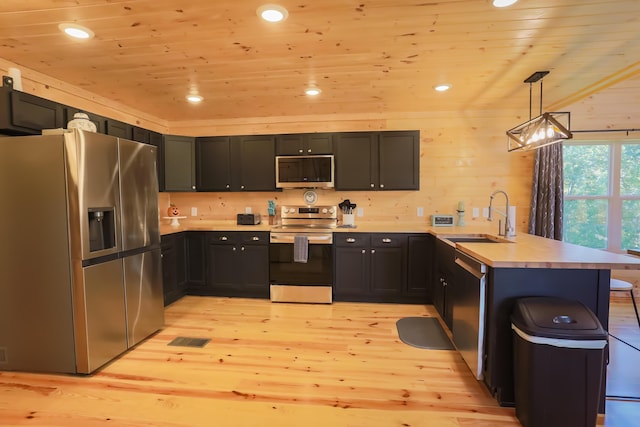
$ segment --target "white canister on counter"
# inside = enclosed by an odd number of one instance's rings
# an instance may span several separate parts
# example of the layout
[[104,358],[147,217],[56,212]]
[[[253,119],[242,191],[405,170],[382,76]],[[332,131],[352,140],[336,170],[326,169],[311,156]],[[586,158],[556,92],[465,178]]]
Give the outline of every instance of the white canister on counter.
[[79,113],[74,113],[74,119],[68,122],[67,127],[69,129],[79,129],[96,133],[97,129],[95,124],[89,120],[89,116],[85,113]]
[[343,226],[349,227],[353,227],[355,224],[355,214],[351,213],[347,214],[346,212],[344,215],[343,213]]

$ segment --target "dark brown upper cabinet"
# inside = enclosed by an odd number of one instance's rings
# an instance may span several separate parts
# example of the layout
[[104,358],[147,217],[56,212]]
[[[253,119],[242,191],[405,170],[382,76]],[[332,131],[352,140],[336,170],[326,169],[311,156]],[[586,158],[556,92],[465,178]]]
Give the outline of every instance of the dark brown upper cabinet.
[[384,132],[357,132],[335,133],[334,138],[334,150],[336,166],[336,190],[384,191],[397,190],[418,190],[419,186],[420,140],[419,131],[386,131]]
[[276,136],[276,155],[312,155],[316,154],[320,155],[333,153],[332,133],[305,133],[303,134],[285,134]]

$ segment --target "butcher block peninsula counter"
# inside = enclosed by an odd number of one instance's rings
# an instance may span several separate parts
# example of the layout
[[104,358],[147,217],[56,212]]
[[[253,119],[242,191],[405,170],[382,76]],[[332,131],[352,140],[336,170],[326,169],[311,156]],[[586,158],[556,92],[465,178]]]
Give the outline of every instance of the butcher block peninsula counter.
[[[424,302],[436,304],[435,289],[438,285],[437,275],[445,271],[451,272],[446,279],[450,293],[455,288],[456,271],[454,255],[457,249],[487,266],[484,292],[477,296],[484,306],[483,322],[484,332],[482,355],[483,362],[481,378],[501,405],[510,406],[514,404],[511,315],[515,301],[520,297],[533,296],[550,296],[580,301],[595,313],[604,328],[608,330],[609,308],[609,286],[611,270],[640,270],[640,257],[607,252],[521,233],[509,239],[496,235],[497,224],[459,227],[433,227],[428,224],[396,223],[375,223],[362,221],[353,228],[335,228],[333,233],[387,233],[424,234],[433,236],[431,257],[424,262],[431,269],[427,277],[434,277],[430,282],[432,298]],[[222,231],[269,232],[273,226],[268,224],[250,225],[237,225],[235,221],[188,220],[175,227],[163,221],[161,225],[161,235],[189,231]],[[455,236],[482,237],[499,241],[498,243],[452,242],[447,239]],[[599,412],[604,412],[605,385],[602,386]],[[438,310],[447,326],[452,329],[455,342],[455,331],[450,320]],[[606,368],[603,373],[603,384],[606,385]],[[443,265],[451,265],[450,269],[443,269]],[[455,301],[450,310],[455,313]],[[449,301],[456,298],[450,296]]]

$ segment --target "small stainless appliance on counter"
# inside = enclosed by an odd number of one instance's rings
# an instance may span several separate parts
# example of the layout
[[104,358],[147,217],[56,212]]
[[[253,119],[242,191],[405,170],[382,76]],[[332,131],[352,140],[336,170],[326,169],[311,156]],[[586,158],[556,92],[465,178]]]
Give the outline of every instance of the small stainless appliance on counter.
[[0,218],[0,325],[0,370],[11,370],[89,374],[163,327],[164,320],[158,210],[158,186],[156,170],[156,147],[144,144],[76,129],[56,135],[0,138],[0,191],[4,204],[13,208],[2,210]]
[[333,230],[337,224],[337,206],[282,206],[280,225],[273,228],[270,234],[270,286],[271,302],[331,303],[333,287]]
[[248,213],[241,213],[237,214],[237,225],[257,225],[261,223],[261,218],[260,214]]

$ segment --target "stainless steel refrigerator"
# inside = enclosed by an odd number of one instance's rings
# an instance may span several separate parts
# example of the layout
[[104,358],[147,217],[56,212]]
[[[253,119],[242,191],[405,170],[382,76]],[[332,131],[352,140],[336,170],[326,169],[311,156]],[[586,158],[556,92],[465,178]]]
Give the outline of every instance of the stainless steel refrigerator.
[[164,322],[158,210],[158,187],[156,171],[156,147],[96,133],[73,130],[54,135],[0,138],[0,204],[6,208],[0,210],[0,370],[12,370],[90,374],[161,328]]

